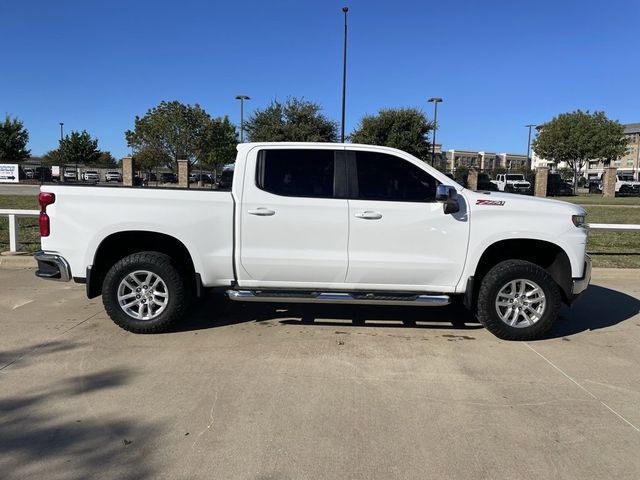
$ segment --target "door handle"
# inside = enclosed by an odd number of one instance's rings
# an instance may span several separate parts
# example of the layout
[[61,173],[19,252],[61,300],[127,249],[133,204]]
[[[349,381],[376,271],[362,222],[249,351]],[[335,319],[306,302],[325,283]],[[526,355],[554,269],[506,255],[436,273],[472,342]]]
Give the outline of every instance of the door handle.
[[247,210],[249,211],[247,212],[252,215],[263,216],[272,216],[276,213],[274,212],[276,211],[262,207],[257,207],[259,208]]
[[374,211],[363,211],[365,212],[361,212],[355,213],[355,217],[358,218],[366,219],[371,220],[377,220],[382,218],[382,214],[378,212]]

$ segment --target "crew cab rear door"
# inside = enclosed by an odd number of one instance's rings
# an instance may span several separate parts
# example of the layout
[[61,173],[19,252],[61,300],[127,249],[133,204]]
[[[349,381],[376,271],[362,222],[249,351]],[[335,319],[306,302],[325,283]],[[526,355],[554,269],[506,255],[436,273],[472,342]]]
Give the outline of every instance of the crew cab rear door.
[[240,224],[238,282],[243,287],[304,288],[333,287],[338,288],[344,283],[347,269],[348,219],[348,205],[344,193],[346,189],[344,151],[331,145],[325,147],[275,146],[257,147],[249,152],[245,166],[244,182],[239,210]]
[[462,274],[466,258],[469,234],[468,210],[463,196],[459,196],[461,211],[455,214],[444,214],[442,205],[434,200],[438,181],[420,166],[400,156],[353,147],[346,150],[349,185],[349,214],[350,222],[348,283],[358,284],[361,289],[367,287],[391,291],[453,291]]

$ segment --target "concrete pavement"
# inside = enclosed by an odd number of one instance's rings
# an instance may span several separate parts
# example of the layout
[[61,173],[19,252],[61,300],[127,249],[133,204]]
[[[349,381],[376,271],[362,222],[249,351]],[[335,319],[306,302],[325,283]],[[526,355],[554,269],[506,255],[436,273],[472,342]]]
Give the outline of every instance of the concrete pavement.
[[427,478],[522,479],[636,479],[640,477],[640,287],[636,271],[594,271],[594,284],[572,309],[563,310],[563,319],[547,340],[525,343],[502,342],[480,328],[463,309],[272,306],[229,306],[214,296],[198,306],[177,332],[143,337],[120,330],[105,316],[100,299],[86,300],[82,286],[35,280],[32,270],[0,270],[0,476],[5,479],[38,478],[157,479],[423,479]]

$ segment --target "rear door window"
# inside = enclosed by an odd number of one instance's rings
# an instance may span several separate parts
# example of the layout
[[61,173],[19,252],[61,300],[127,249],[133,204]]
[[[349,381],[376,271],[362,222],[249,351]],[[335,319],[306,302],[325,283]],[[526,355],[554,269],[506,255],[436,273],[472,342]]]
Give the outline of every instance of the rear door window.
[[331,150],[293,149],[262,150],[258,157],[257,176],[256,181],[259,188],[272,194],[287,196],[329,198],[334,196],[335,152]]

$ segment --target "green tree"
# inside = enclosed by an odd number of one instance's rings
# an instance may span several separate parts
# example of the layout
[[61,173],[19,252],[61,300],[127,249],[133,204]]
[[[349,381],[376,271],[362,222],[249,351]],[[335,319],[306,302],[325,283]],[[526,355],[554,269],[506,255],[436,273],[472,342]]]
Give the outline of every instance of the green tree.
[[89,133],[84,130],[81,132],[73,131],[60,140],[58,149],[52,150],[46,153],[44,158],[47,163],[54,164],[80,164],[93,165],[98,164],[104,152],[98,150],[98,140],[91,137]]
[[327,142],[337,142],[337,123],[329,119],[321,113],[321,108],[319,104],[294,97],[290,97],[283,103],[276,100],[272,101],[270,105],[263,110],[257,109],[244,124],[248,136],[248,140],[256,142],[271,141]]
[[433,123],[428,120],[423,112],[414,108],[380,109],[377,115],[367,115],[362,118],[359,124],[350,137],[351,142],[387,146],[400,149],[426,161],[430,157],[431,145],[426,138],[433,127]]
[[117,165],[117,161],[110,152],[106,151],[102,151],[96,163],[101,166],[108,167],[114,167]]
[[172,158],[168,155],[166,151],[159,149],[155,149],[152,147],[147,147],[135,152],[133,156],[134,163],[137,170],[148,172],[155,170],[157,167],[169,165],[172,163]]
[[217,117],[211,121],[204,132],[199,159],[201,166],[206,166],[218,168],[233,161],[236,155],[236,149],[238,142],[238,137],[235,125],[230,122],[227,116],[223,118]]
[[623,134],[623,127],[619,122],[608,119],[603,112],[590,113],[586,111],[577,110],[573,112],[561,114],[542,126],[533,144],[533,148],[538,156],[558,163],[565,162],[573,170],[574,188],[576,185],[579,174],[589,160],[601,160],[607,163],[624,155],[626,151],[626,140]]
[[26,148],[29,138],[28,132],[21,121],[16,118],[11,119],[9,115],[6,115],[4,122],[0,123],[0,163],[9,162],[19,162],[30,157],[30,150]]
[[177,101],[167,102],[163,101],[156,107],[149,109],[143,117],[136,116],[134,130],[126,130],[125,135],[128,145],[140,152],[164,152],[163,158],[168,158],[168,166],[175,168],[179,159],[187,159],[192,165],[199,156],[203,156],[206,151],[206,136],[212,121],[209,115],[197,104],[192,106],[183,104]]

